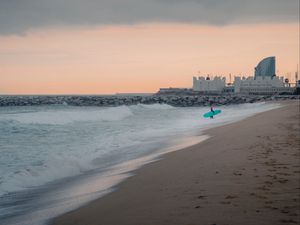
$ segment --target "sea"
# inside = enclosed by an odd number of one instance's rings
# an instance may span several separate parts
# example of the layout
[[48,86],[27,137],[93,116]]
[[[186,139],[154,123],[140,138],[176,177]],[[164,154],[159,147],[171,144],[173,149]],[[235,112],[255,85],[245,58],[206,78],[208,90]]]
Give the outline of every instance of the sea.
[[118,184],[127,178],[134,175],[136,169],[146,164],[163,158],[164,153],[178,150],[205,140],[210,137],[204,134],[207,129],[238,121],[250,116],[279,107],[278,103],[258,103],[234,105],[215,107],[223,112],[212,119],[205,119],[202,115],[210,110],[208,107],[174,107],[163,104],[122,106],[114,107],[77,107],[65,105],[27,106],[0,107],[0,224],[11,225],[45,225],[53,218],[82,206],[116,189]]

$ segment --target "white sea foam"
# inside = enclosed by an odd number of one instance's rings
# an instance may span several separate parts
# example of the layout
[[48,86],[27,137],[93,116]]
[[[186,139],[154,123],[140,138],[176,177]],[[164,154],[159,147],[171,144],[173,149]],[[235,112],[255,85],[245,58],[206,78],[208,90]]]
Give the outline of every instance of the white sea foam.
[[176,108],[170,105],[164,104],[153,104],[149,105],[143,104],[139,104],[136,106],[143,108],[153,110],[153,109],[156,110],[165,110],[174,109]]
[[75,110],[74,108],[66,109],[58,108],[60,109],[54,109],[48,108],[44,111],[33,111],[18,113],[14,113],[1,115],[0,120],[11,120],[16,121],[20,123],[31,124],[44,124],[61,125],[69,123],[77,122],[102,121],[116,121],[121,120],[127,117],[132,115],[131,110],[126,106],[118,106],[120,107],[98,108],[91,108],[87,110],[87,108],[78,108]]
[[195,133],[205,129],[238,120],[254,114],[278,107],[274,104],[257,103],[232,106],[217,107],[223,112],[212,120],[203,118],[202,114],[210,109],[202,107],[186,108],[178,108],[167,105],[143,105],[112,107],[107,108],[87,107],[75,107],[63,106],[43,107],[21,108],[0,109],[0,196],[7,193],[35,187],[66,177],[81,174],[92,169],[107,168],[129,160],[143,156],[163,145],[170,137],[190,133]]

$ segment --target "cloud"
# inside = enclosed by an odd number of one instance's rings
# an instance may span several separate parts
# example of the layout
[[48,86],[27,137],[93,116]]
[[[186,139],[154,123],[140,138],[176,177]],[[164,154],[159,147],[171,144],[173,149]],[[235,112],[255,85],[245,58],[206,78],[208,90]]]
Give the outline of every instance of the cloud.
[[235,24],[261,23],[266,22],[277,23],[298,22],[299,18],[299,0],[0,0],[0,35],[23,33],[30,29],[37,29],[46,27],[67,26],[79,26],[125,24],[131,24],[153,22],[206,24],[219,26]]

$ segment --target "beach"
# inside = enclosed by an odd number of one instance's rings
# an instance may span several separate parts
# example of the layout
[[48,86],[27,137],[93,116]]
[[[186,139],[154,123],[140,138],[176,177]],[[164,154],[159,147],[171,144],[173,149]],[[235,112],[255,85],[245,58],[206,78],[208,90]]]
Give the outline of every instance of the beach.
[[165,154],[162,159],[148,164],[136,171],[134,175],[117,186],[115,191],[83,207],[54,219],[51,224],[56,225],[75,224],[82,225],[115,225],[126,224],[130,225],[191,224],[252,224],[299,224],[300,220],[299,214],[300,204],[299,198],[300,188],[299,141],[299,100],[283,103],[284,107],[261,113],[238,122],[211,129],[204,133],[212,137],[203,142],[172,153]]

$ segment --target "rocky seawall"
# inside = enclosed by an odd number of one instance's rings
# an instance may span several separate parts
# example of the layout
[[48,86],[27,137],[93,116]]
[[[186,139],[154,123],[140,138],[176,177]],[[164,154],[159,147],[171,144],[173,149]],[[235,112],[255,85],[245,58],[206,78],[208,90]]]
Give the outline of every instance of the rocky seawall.
[[123,105],[146,104],[167,104],[178,107],[207,106],[211,104],[216,105],[223,105],[247,103],[251,103],[263,101],[270,101],[296,99],[300,99],[298,95],[288,95],[266,96],[257,96],[230,95],[208,96],[200,95],[202,96],[187,96],[165,95],[139,96],[120,96],[116,95],[114,96],[0,96],[0,107],[7,106],[28,106],[47,105],[60,104],[76,106],[118,106]]

